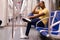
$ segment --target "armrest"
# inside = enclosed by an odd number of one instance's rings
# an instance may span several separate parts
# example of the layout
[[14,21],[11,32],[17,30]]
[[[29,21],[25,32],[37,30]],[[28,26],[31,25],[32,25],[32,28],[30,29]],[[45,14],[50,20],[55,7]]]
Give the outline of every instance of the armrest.
[[54,25],[60,24],[60,21],[59,21],[55,23],[50,26],[51,27],[56,26]]
[[48,19],[53,17],[52,15],[51,17],[47,17],[40,20],[36,23],[36,26],[37,28],[37,24],[43,20]]

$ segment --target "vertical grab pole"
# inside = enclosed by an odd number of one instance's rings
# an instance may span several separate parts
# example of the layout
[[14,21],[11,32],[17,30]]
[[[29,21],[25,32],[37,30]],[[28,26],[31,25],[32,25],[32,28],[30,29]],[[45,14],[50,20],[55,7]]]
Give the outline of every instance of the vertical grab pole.
[[53,40],[55,39],[51,37],[51,29],[50,25],[51,27],[50,22],[51,10],[52,10],[51,7],[51,1],[53,0],[49,0],[49,4],[50,4],[49,8],[50,10],[49,15],[49,19],[48,30],[49,35],[52,40]]
[[12,38],[13,40],[13,36],[14,28],[14,15],[15,11],[14,8],[15,4],[15,0],[13,0],[13,14],[12,25]]
[[8,20],[7,16],[8,14],[8,0],[6,0],[6,23]]
[[48,1],[50,1],[49,4],[50,5],[49,8],[49,19],[48,28],[48,32],[51,39],[51,35],[50,30],[51,32],[50,27],[50,21],[51,9],[51,0]]

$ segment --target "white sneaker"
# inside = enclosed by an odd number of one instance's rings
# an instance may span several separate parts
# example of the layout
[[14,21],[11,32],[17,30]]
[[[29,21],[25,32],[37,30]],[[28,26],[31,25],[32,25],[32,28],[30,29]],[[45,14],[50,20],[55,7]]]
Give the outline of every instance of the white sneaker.
[[22,39],[29,39],[29,37],[25,35],[20,37]]
[[22,18],[23,21],[27,22],[31,22],[31,20],[27,18]]

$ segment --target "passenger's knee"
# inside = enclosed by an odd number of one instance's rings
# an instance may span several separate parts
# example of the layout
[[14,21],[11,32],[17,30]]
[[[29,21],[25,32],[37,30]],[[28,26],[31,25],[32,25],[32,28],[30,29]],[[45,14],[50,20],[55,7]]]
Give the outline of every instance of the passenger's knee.
[[31,13],[27,16],[33,16],[33,13]]

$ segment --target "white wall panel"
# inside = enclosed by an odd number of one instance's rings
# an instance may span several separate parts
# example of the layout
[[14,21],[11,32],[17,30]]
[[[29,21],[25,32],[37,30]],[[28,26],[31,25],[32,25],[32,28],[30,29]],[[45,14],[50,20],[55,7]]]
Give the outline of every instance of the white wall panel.
[[0,20],[2,20],[2,25],[1,26],[7,25],[6,24],[6,19],[7,9],[7,5],[6,7],[7,3],[7,0],[0,0]]

